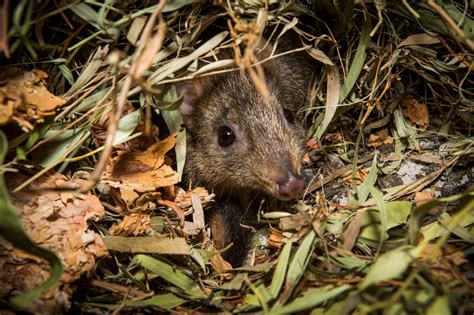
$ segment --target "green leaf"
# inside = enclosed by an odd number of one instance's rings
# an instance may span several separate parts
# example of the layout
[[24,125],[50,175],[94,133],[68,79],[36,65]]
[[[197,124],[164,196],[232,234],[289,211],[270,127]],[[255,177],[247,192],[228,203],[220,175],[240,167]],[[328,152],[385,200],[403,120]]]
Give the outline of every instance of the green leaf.
[[331,261],[341,267],[347,270],[358,270],[362,271],[364,269],[368,266],[368,261],[357,257],[355,256],[339,256],[335,257],[331,257]]
[[167,108],[160,111],[170,132],[173,133],[177,133],[175,149],[176,154],[177,170],[181,180],[183,174],[186,155],[186,130],[181,127],[183,124],[183,119],[179,110],[178,107],[181,103],[181,98],[177,94],[174,84],[165,91],[160,106],[164,103]]
[[[216,35],[207,41],[196,49],[190,54],[186,56],[179,58],[173,60],[167,63],[165,66],[161,67],[151,75],[149,80],[150,84],[158,84],[164,79],[181,69],[186,67],[190,63],[196,60],[203,55],[213,49],[223,41],[227,36],[228,32],[224,31]],[[130,91],[134,93],[134,90]]]
[[449,300],[447,296],[443,295],[436,298],[433,303],[431,303],[428,307],[426,311],[426,314],[437,314],[450,315],[451,313],[450,305],[449,304]]
[[384,314],[389,315],[403,315],[407,314],[405,310],[404,309],[404,305],[401,303],[397,303],[390,305],[385,311],[384,309]]
[[366,50],[370,42],[370,38],[369,34],[372,27],[371,22],[370,15],[367,11],[365,12],[366,20],[364,24],[363,23],[361,34],[354,58],[350,67],[347,77],[341,89],[339,98],[339,102],[342,103],[346,98],[349,94],[355,85],[360,76],[362,70],[367,56]]
[[[446,227],[450,225],[450,224],[453,219],[448,213],[444,213],[440,215],[439,221],[432,222],[432,223],[422,227],[420,231],[423,236],[423,238],[429,241],[433,240],[448,232],[447,231]],[[459,226],[453,229],[453,233],[464,240],[464,241],[473,243],[474,241],[473,236],[468,232],[466,228],[474,224],[474,211],[470,211],[459,223]]]
[[81,89],[97,75],[97,72],[102,65],[107,54],[109,50],[109,46],[101,47],[99,46],[94,54],[91,54],[90,58],[84,66],[82,71],[77,79],[68,91],[67,91],[66,95],[70,96],[77,92]]
[[138,255],[134,257],[134,261],[147,269],[151,271],[155,274],[181,289],[184,293],[190,296],[191,298],[200,299],[206,298],[207,296],[201,289],[198,283],[173,266],[152,257],[144,255]]
[[416,252],[414,248],[406,249],[408,248],[401,248],[388,252],[380,256],[371,267],[368,272],[365,278],[360,286],[360,291],[380,281],[394,279],[399,277],[405,272],[412,262],[416,257]]
[[50,127],[51,126],[47,124],[43,124],[41,125],[36,125],[32,132],[31,133],[26,144],[25,143],[24,149],[27,150],[31,148],[40,138]]
[[241,289],[247,275],[246,273],[238,273],[232,280],[224,283],[219,287],[219,289],[226,290],[239,290]]
[[402,113],[401,109],[397,108],[393,113],[394,119],[395,124],[397,133],[401,138],[406,138],[409,136],[409,132],[408,132],[405,120]]
[[70,69],[64,64],[60,64],[59,66],[58,64],[58,68],[63,76],[68,82],[71,86],[74,85],[74,78],[72,73]]
[[238,271],[242,271],[261,272],[268,272],[271,268],[273,266],[272,262],[268,261],[252,266],[244,266],[236,268],[235,268],[232,270]]
[[389,163],[381,169],[382,173],[385,174],[392,174],[396,172],[399,168],[403,160],[401,157],[403,156],[403,152],[405,151],[406,145],[405,143],[398,134],[396,130],[392,130],[392,136],[394,140],[395,149],[394,154],[400,158],[396,160]]
[[386,240],[388,237],[387,231],[392,228],[406,223],[411,210],[411,202],[407,201],[393,201],[385,204],[386,220],[387,220],[385,229],[381,224],[380,215],[380,208],[378,207],[369,210],[363,224],[359,237],[375,241],[380,241],[380,239]]
[[174,11],[180,9],[180,8],[189,4],[192,4],[196,2],[195,0],[173,0],[175,1],[170,1],[166,3],[162,11],[164,13]]
[[411,244],[416,244],[417,238],[424,216],[428,214],[432,208],[439,204],[450,202],[459,201],[461,202],[461,208],[463,205],[467,207],[474,198],[474,187],[470,189],[470,190],[463,194],[450,196],[431,200],[415,208],[412,213],[409,220],[409,232],[410,240]]
[[117,126],[117,130],[114,138],[113,145],[117,145],[123,143],[128,140],[128,138],[133,132],[137,127],[140,120],[141,114],[140,110],[136,110],[122,117],[119,121]]
[[201,254],[200,251],[196,250],[195,248],[191,248],[191,256],[198,264],[201,268],[204,273],[206,272],[206,263],[204,258]]
[[366,201],[369,195],[370,190],[373,188],[376,182],[377,178],[377,156],[375,153],[372,163],[371,168],[367,177],[364,181],[362,185],[358,188],[357,198],[354,198],[349,201],[350,204],[361,205]]
[[286,293],[283,299],[286,299],[288,295],[296,286],[303,274],[306,269],[308,263],[312,253],[314,249],[316,234],[314,230],[311,230],[305,237],[296,252],[290,263],[287,274],[285,285],[285,289]]
[[256,287],[254,285],[250,284],[249,285],[249,286],[253,292],[253,294],[248,294],[245,296],[245,300],[248,304],[262,307],[264,311],[268,311],[268,303],[272,300],[272,296],[271,295],[267,289],[264,284],[262,284]]
[[294,313],[298,312],[312,308],[337,296],[345,292],[351,288],[349,285],[343,285],[336,287],[332,285],[325,285],[327,286],[316,288],[312,288],[303,293],[303,295],[295,299],[290,303],[282,307],[272,309],[272,313],[277,314],[283,314]]
[[108,94],[109,89],[105,88],[100,90],[99,90],[95,93],[81,101],[79,104],[74,107],[74,110],[72,110],[65,116],[68,117],[83,112],[84,112],[95,106],[103,100]]
[[69,154],[76,144],[82,141],[87,132],[85,128],[79,129],[79,128],[74,130],[65,130],[61,131],[57,130],[50,130],[45,133],[44,138],[51,137],[57,135],[56,138],[50,141],[45,145],[38,150],[33,151],[32,155],[33,157],[34,163],[46,167],[52,164],[65,157]]
[[[30,254],[43,258],[49,262],[52,266],[50,278],[42,284],[29,291],[11,299],[12,303],[21,308],[25,307],[47,290],[53,287],[59,280],[62,274],[63,269],[59,258],[52,252],[36,245],[26,234],[23,230],[19,219],[15,211],[10,202],[5,183],[3,169],[0,169],[0,235],[14,245]],[[0,164],[3,164],[8,148],[8,141],[3,131],[0,131]]]
[[106,41],[115,41],[120,35],[121,31],[115,27],[111,27],[112,23],[104,18],[104,14],[102,12],[98,12],[93,9],[85,3],[78,3],[70,8],[73,12],[94,27],[100,31],[102,31],[101,34],[107,35],[111,37],[111,38]]
[[270,287],[270,293],[273,298],[277,297],[280,291],[285,279],[289,260],[293,242],[292,240],[288,240],[286,244],[284,245],[282,250],[279,255],[278,260],[277,266],[275,269]]
[[[379,210],[380,224],[381,231],[385,231],[384,232],[388,231],[388,226],[387,211],[385,203],[383,199],[383,195],[374,187],[373,186],[369,188],[369,189],[372,196],[375,200]],[[379,244],[377,248],[377,256],[380,251],[382,246],[385,239],[384,237],[380,237],[379,240]]]

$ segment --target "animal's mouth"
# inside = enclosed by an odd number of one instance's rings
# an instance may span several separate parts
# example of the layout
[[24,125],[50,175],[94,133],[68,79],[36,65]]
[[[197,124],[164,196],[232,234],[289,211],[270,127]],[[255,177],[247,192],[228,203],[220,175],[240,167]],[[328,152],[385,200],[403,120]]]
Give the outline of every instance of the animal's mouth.
[[274,196],[278,199],[284,201],[290,201],[295,199],[299,196],[285,195],[287,194],[280,194],[276,192],[275,191]]

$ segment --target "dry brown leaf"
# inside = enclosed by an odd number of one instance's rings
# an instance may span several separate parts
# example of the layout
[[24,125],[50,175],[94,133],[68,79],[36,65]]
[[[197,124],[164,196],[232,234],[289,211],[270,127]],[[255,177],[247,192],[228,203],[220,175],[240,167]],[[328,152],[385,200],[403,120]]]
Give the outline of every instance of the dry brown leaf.
[[351,183],[355,178],[356,183],[359,184],[363,183],[363,182],[368,175],[368,173],[362,170],[357,170],[354,179],[352,173],[349,175],[343,178],[345,182]]
[[201,187],[196,188],[189,191],[186,191],[180,188],[179,188],[174,201],[181,209],[185,210],[191,207],[192,205],[192,196],[194,193],[198,195],[201,201],[202,206],[204,206],[213,201],[213,199],[215,195],[213,194],[209,194],[209,193],[205,188]]
[[157,208],[158,202],[157,200],[161,200],[163,195],[159,192],[148,192],[141,195],[136,199],[135,203],[135,207],[139,208],[141,211],[152,210]]
[[319,146],[316,140],[312,138],[308,140],[305,145],[306,145],[306,147],[312,150],[319,150]]
[[202,226],[195,224],[194,222],[184,221],[183,227],[182,227],[181,231],[185,233],[187,235],[199,235],[203,230]]
[[283,245],[283,239],[285,238],[282,232],[275,229],[271,229],[271,232],[267,242],[267,247],[270,248],[280,249]]
[[440,281],[447,282],[455,280],[463,281],[466,278],[458,271],[461,269],[454,267],[469,263],[469,261],[461,250],[457,247],[453,245],[445,245],[442,249],[435,244],[427,244],[423,252],[421,253],[420,258],[431,267],[430,269],[433,273]]
[[311,224],[312,218],[308,213],[304,212],[301,212],[290,216],[281,218],[279,224],[279,226],[282,231],[297,230],[298,230],[303,227],[307,226]]
[[47,90],[45,80],[48,76],[44,71],[37,69],[15,76],[2,75],[3,79],[0,79],[0,104],[3,104],[0,108],[0,126],[8,123],[14,121],[27,130],[32,130],[34,122],[43,122],[43,117],[54,114],[57,107],[64,104],[65,100],[55,96]]
[[134,189],[130,189],[127,187],[121,187],[119,190],[121,198],[127,205],[131,205],[132,203],[136,201],[139,196],[140,195],[133,190]]
[[420,191],[415,193],[415,200],[416,206],[419,206],[433,199],[433,196],[430,189],[425,189],[427,190]]
[[174,211],[177,215],[180,220],[180,225],[183,226],[185,217],[184,211],[175,203],[171,201],[167,200],[157,200],[158,204],[161,205],[166,206]]
[[[87,228],[86,220],[99,218],[104,215],[104,209],[98,198],[90,194],[85,194],[73,196],[68,193],[54,191],[54,189],[66,182],[70,185],[82,185],[83,179],[68,180],[64,175],[56,174],[51,176],[42,178],[29,185],[27,189],[11,195],[11,200],[20,218],[26,233],[38,244],[54,252],[60,259],[64,268],[64,272],[59,283],[55,287],[44,294],[30,306],[33,311],[41,310],[47,313],[56,313],[60,310],[67,309],[70,305],[69,299],[73,291],[72,282],[78,280],[80,276],[93,270],[97,258],[107,255],[107,250],[100,236]],[[0,265],[2,269],[0,276],[0,288],[7,288],[14,295],[28,290],[43,282],[49,277],[50,265],[42,259],[30,255],[14,247],[5,240],[0,239]],[[15,174],[7,179],[10,188],[14,188],[27,179],[27,176]]]
[[[211,255],[210,261],[213,268],[224,277],[226,276],[225,272],[229,270],[233,269],[232,265],[222,258],[222,256],[218,253]],[[206,250],[210,252],[214,252],[216,250],[211,244]],[[232,275],[228,274],[227,276],[228,278]]]
[[352,249],[355,244],[367,214],[366,210],[365,211],[357,212],[354,217],[350,220],[349,224],[347,224],[345,229],[343,233],[343,248],[348,251],[352,250]]
[[176,255],[191,255],[191,248],[185,238],[177,237],[173,238],[161,236],[132,237],[116,236],[104,236],[104,241],[109,250],[130,253],[152,253]]
[[136,212],[137,213],[131,213],[125,216],[121,222],[114,224],[110,227],[109,231],[111,235],[126,236],[132,235],[135,236],[146,234],[151,232],[150,215]]
[[130,192],[130,189],[137,193],[151,192],[161,187],[171,186],[179,182],[179,175],[170,166],[165,163],[165,154],[174,147],[176,140],[175,135],[171,135],[163,141],[156,143],[143,152],[130,152],[120,151],[116,157],[112,159],[107,168],[107,171],[103,178],[103,182],[124,192],[123,200],[128,203],[134,201],[138,196]]
[[437,44],[441,43],[440,39],[438,37],[432,36],[426,33],[419,33],[421,34],[417,34],[411,35],[406,38],[400,43],[398,47],[400,48],[404,46],[419,45],[426,45]]
[[368,141],[368,146],[370,146],[376,148],[382,145],[383,144],[393,144],[393,138],[388,134],[388,130],[387,129],[383,129],[370,135]]
[[423,130],[427,128],[429,124],[429,117],[428,110],[426,104],[419,103],[416,99],[412,98],[407,99],[403,99],[401,103],[403,107],[403,115]]
[[344,141],[342,135],[338,132],[336,133],[329,133],[323,136],[322,141],[323,142],[329,143],[332,144],[336,144],[340,143]]

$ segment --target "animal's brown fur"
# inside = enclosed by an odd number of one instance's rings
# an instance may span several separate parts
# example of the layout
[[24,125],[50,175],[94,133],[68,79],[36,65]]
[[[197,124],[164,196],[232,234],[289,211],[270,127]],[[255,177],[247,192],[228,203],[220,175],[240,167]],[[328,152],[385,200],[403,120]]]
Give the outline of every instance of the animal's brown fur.
[[[303,105],[311,72],[310,67],[304,62],[305,58],[300,55],[287,55],[263,64],[266,80],[266,84],[270,95],[269,102],[265,103],[261,95],[257,90],[248,75],[237,71],[196,80],[184,87],[183,117],[189,135],[188,140],[185,173],[187,179],[192,181],[193,185],[202,185],[216,193],[218,202],[232,204],[232,206],[223,205],[229,210],[213,211],[214,215],[222,215],[226,217],[208,220],[218,228],[226,229],[225,234],[221,231],[218,235],[225,235],[232,239],[233,232],[229,232],[238,225],[243,213],[256,193],[263,193],[277,199],[285,199],[276,188],[277,177],[290,173],[297,175],[301,173],[301,160],[303,153],[303,130],[300,119],[295,118],[293,124],[285,118],[284,110],[291,110],[296,116],[296,111]],[[223,147],[218,144],[218,129],[222,126],[229,126],[236,133],[236,141],[231,146]]]

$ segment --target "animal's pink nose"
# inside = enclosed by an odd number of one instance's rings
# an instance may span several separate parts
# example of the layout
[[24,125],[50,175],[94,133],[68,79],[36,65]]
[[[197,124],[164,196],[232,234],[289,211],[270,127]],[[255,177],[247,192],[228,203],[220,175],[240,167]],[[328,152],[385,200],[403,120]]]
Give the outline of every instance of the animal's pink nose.
[[294,199],[298,197],[302,191],[304,186],[304,180],[300,175],[296,175],[290,172],[287,173],[287,174],[277,177],[276,182],[276,190],[279,194],[281,199],[286,200],[290,199]]

